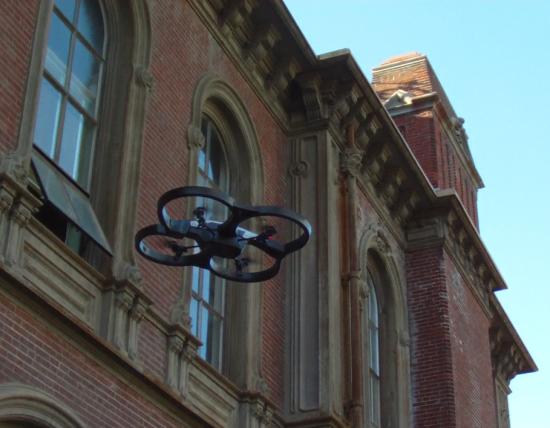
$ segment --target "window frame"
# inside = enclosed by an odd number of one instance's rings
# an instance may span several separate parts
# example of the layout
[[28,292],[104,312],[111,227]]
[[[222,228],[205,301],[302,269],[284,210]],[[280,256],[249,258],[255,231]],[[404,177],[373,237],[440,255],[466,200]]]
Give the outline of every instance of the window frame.
[[[222,371],[224,351],[225,309],[226,280],[215,275],[211,272],[194,266],[188,274],[188,280],[191,284],[191,296],[190,307],[191,329],[193,333],[202,343],[197,354],[219,371]],[[197,175],[196,179],[200,185],[213,188],[223,192],[228,193],[231,186],[231,169],[227,154],[227,142],[222,135],[214,119],[206,113],[201,117],[201,130],[203,134],[205,143],[199,150],[197,154]],[[222,158],[221,168],[219,174],[220,182],[216,184],[214,171],[211,178],[209,174],[209,164],[212,147],[212,135],[216,138]],[[219,342],[214,346],[218,349],[211,350],[210,334],[209,324],[206,328],[205,338],[202,337],[203,319],[201,310],[208,314],[208,321],[211,317],[220,321],[219,331],[212,333],[219,336]],[[214,289],[213,301],[219,300],[219,307],[204,298],[204,288],[205,278],[209,283],[208,287],[210,292]],[[204,165],[206,169],[201,168],[200,154],[204,152]],[[190,213],[194,207],[188,207]],[[196,301],[196,310],[192,309]],[[217,355],[212,355],[213,350]],[[192,318],[195,313],[196,319]]]
[[[49,13],[45,39],[42,53],[41,66],[41,78],[39,79],[36,103],[36,111],[33,121],[33,145],[52,160],[68,179],[72,180],[76,186],[88,196],[90,188],[95,160],[95,147],[97,143],[101,107],[103,100],[103,91],[110,40],[107,27],[105,8],[102,0],[96,0],[101,14],[101,23],[103,31],[103,39],[102,52],[98,51],[79,31],[77,22],[82,4],[85,0],[76,0],[73,19],[69,20],[55,3],[56,0],[52,0]],[[87,175],[84,185],[74,176],[60,165],[60,160],[67,113],[70,105],[94,125],[91,140],[91,145],[88,162]],[[75,57],[75,52],[78,40],[92,53],[93,57],[99,59],[99,68],[94,111],[93,116],[71,93],[71,84],[73,80],[73,65]],[[55,128],[55,137],[53,142],[54,156],[50,156],[44,149],[36,144],[34,136],[36,129],[40,106],[43,84],[46,80],[61,97],[59,117],[56,121]],[[70,32],[68,54],[64,81],[62,85],[46,66],[53,19],[56,15]],[[75,159],[78,164],[80,159]]]
[[[236,175],[232,176],[229,192],[238,202],[255,205],[263,203],[264,180],[263,165],[256,131],[252,120],[237,91],[229,84],[214,73],[208,71],[198,81],[194,91],[191,106],[191,115],[187,134],[188,152],[187,185],[196,185],[198,151],[205,142],[201,130],[201,119],[205,114],[214,120],[223,141],[227,142],[227,156],[230,168]],[[261,376],[261,358],[262,336],[261,324],[262,316],[262,292],[260,287],[244,286],[228,281],[225,292],[225,323],[223,335],[223,353],[220,373],[242,390],[256,390]],[[180,324],[190,332],[191,281],[184,275],[180,292],[181,299],[172,308],[170,318],[174,324]],[[239,166],[231,169],[231,165]]]
[[380,388],[380,426],[409,426],[412,421],[410,362],[409,335],[406,282],[404,268],[398,255],[400,250],[397,245],[391,245],[387,238],[389,234],[379,222],[374,221],[367,225],[359,241],[363,289],[361,306],[362,310],[363,370],[363,426],[371,428],[368,412],[368,395],[366,391],[368,387],[368,345],[365,339],[368,334],[366,314],[368,302],[366,299],[369,294],[367,273],[372,274],[372,281],[378,302],[379,322]]

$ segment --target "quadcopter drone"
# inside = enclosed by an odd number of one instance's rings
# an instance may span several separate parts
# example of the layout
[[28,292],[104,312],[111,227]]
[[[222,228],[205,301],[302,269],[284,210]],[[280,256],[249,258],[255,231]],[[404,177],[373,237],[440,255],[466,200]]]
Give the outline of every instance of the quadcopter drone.
[[[250,283],[264,281],[274,277],[278,272],[285,256],[300,249],[305,246],[311,234],[311,226],[306,219],[290,210],[273,206],[256,206],[238,205],[233,198],[222,192],[210,188],[195,186],[189,186],[169,190],[158,199],[157,213],[160,224],[147,226],[138,231],[135,237],[135,245],[138,252],[144,257],[156,263],[171,266],[193,266],[208,270],[221,277],[233,281]],[[172,218],[168,205],[173,202],[185,198],[202,199],[204,204],[193,207],[194,218],[190,220]],[[287,227],[292,227],[295,238],[284,239],[273,224],[261,224],[257,232],[243,226],[262,219],[271,219],[278,224],[287,222]],[[207,207],[214,204],[222,206],[228,217],[224,221],[214,220]],[[151,244],[154,238],[164,238],[164,249]],[[252,253],[268,265],[258,263],[247,256]],[[187,245],[191,240],[194,245]]]

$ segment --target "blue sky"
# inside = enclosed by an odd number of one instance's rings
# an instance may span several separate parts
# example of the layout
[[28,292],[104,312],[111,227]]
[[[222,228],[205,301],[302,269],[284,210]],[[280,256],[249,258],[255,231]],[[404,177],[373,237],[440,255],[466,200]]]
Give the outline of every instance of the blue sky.
[[391,56],[416,51],[427,54],[458,115],[464,117],[471,151],[485,185],[478,195],[481,236],[510,288],[497,294],[539,368],[537,373],[517,376],[511,383],[512,392],[510,399],[512,428],[548,428],[548,407],[550,403],[550,333],[546,330],[550,325],[550,275],[546,269],[550,266],[550,77],[550,1],[546,0],[342,0],[284,0],[316,54],[348,47],[370,80],[372,68]]

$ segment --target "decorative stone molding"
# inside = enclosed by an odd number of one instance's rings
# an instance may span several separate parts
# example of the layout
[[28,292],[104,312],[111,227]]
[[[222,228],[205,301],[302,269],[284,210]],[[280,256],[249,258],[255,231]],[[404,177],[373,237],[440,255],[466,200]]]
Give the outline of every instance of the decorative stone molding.
[[142,86],[150,90],[154,84],[154,77],[147,67],[142,65],[134,65],[134,77],[137,84]]
[[166,378],[165,380],[166,384],[175,389],[179,389],[180,369],[180,356],[183,349],[184,339],[177,335],[173,335],[168,337],[167,342],[167,363]]
[[298,161],[293,162],[289,168],[289,173],[291,176],[304,178],[307,177],[310,169],[309,163],[306,161],[302,160],[298,160]]
[[205,143],[205,138],[201,130],[198,126],[194,124],[189,124],[187,131],[187,142],[189,150],[198,150],[204,147]]
[[115,279],[117,283],[122,284],[127,283],[136,288],[141,290],[143,277],[137,265],[127,262],[122,262],[115,270]]
[[343,175],[349,176],[358,177],[360,173],[363,159],[364,155],[364,151],[359,149],[355,147],[348,147],[343,150],[340,159],[340,170]]
[[257,390],[261,395],[265,396],[269,395],[269,386],[267,382],[264,378],[260,376],[256,376],[255,386]]
[[302,91],[302,99],[305,107],[306,117],[307,121],[319,120],[325,116],[323,110],[323,105],[320,92],[321,77],[316,73],[314,74],[304,74],[300,75],[296,78],[296,82],[299,84]]
[[42,426],[66,428],[85,428],[84,424],[69,407],[57,399],[35,387],[17,383],[7,383],[5,384],[0,384],[0,426],[4,422],[22,422]]
[[28,175],[28,169],[23,158],[14,152],[0,158],[0,235],[3,239],[0,243],[0,263],[10,268],[17,268],[20,264],[25,230],[32,215],[41,205],[41,201],[31,194],[27,188],[29,182]]
[[451,124],[453,129],[455,138],[458,143],[466,147],[467,147],[468,137],[465,130],[463,125],[464,125],[465,120],[463,118],[459,117],[453,117],[451,120]]
[[[14,194],[4,187],[0,186],[0,236],[8,237],[9,223],[9,214],[11,210],[12,205],[14,201]],[[0,263],[4,263],[6,259],[7,248],[9,240],[4,238],[0,244]]]
[[167,340],[167,366],[165,382],[171,387],[179,392],[182,396],[187,396],[188,392],[190,367],[197,355],[197,350],[200,343],[197,339],[188,332],[180,327],[175,326],[169,333]]
[[445,237],[445,229],[443,219],[439,218],[426,218],[424,219],[419,219],[414,221],[407,230],[406,235],[409,248],[415,248],[432,245],[435,243],[440,243],[442,244]]
[[373,285],[381,311],[380,332],[381,339],[384,343],[381,347],[386,353],[380,357],[386,362],[385,379],[387,387],[385,395],[382,399],[383,411],[390,416],[391,420],[386,422],[392,426],[410,426],[412,416],[410,412],[410,391],[411,379],[409,370],[410,366],[409,332],[406,282],[403,272],[403,267],[396,261],[400,258],[396,255],[403,250],[394,244],[390,244],[389,235],[385,226],[374,219],[363,232],[359,242],[359,257],[364,284],[367,289],[365,294],[366,298],[370,292],[367,285],[367,271],[373,276]]
[[265,401],[260,398],[257,398],[251,407],[251,410],[253,418],[257,419],[259,428],[266,428],[271,426],[273,415],[273,411],[268,405]]
[[135,300],[133,306],[130,310],[129,315],[128,340],[128,357],[133,360],[138,360],[138,350],[139,328],[142,321],[150,305],[149,301],[145,300],[142,296],[138,296]]
[[536,366],[512,325],[502,307],[496,298],[492,297],[490,301],[493,314],[489,336],[494,377],[499,379],[507,385],[518,374],[532,372],[538,370]]
[[112,339],[113,343],[122,351],[127,353],[128,349],[127,346],[129,341],[128,338],[129,312],[133,305],[134,295],[130,290],[124,289],[116,291],[114,305],[114,327]]
[[18,183],[23,189],[28,183],[29,169],[29,165],[27,160],[20,155],[16,153],[11,153],[6,155],[0,159],[0,176],[6,176],[10,177],[12,181]]
[[171,308],[169,318],[170,325],[179,326],[189,329],[191,324],[191,319],[188,307],[187,299],[183,299],[183,295],[185,291],[183,286],[180,290],[179,297]]

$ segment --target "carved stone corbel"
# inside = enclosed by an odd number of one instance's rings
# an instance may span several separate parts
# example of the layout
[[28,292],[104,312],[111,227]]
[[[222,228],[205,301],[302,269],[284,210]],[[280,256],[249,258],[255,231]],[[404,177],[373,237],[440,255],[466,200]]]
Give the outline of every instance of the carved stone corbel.
[[340,170],[343,175],[346,176],[358,177],[360,173],[363,159],[364,155],[364,151],[359,149],[355,147],[347,147],[341,152],[340,161]]
[[179,386],[179,390],[184,397],[188,394],[189,386],[189,374],[191,365],[197,356],[197,351],[199,344],[195,339],[190,336],[189,335],[187,340],[184,344],[181,354],[180,361]]
[[312,121],[320,119],[324,117],[322,98],[320,93],[321,77],[316,74],[303,74],[295,78],[302,91],[302,97],[305,108],[306,118],[308,121]]
[[122,352],[127,353],[128,351],[128,338],[129,316],[130,310],[133,306],[135,295],[132,291],[127,288],[116,290],[114,302],[114,317],[111,335],[112,341]]
[[169,334],[167,342],[167,362],[166,383],[171,387],[179,391],[181,395],[186,396],[188,392],[189,378],[189,371],[194,359],[197,357],[197,350],[200,343],[195,337],[185,330],[178,326],[174,326]]
[[167,366],[166,377],[165,381],[167,385],[175,389],[179,388],[180,359],[180,356],[183,349],[184,340],[181,336],[177,335],[172,335],[168,337],[167,344]]
[[[8,238],[9,222],[9,215],[14,199],[15,195],[6,188],[0,187],[0,236]],[[8,245],[9,240],[4,238],[0,244],[0,263],[4,263],[6,258],[6,253]]]
[[134,304],[129,313],[128,343],[128,357],[133,360],[138,360],[138,344],[140,325],[150,305],[150,301],[142,296],[139,296],[135,299]]
[[145,66],[139,65],[134,65],[134,78],[137,84],[144,87],[149,90],[153,88],[154,82],[154,77],[152,73]]
[[205,143],[205,138],[200,128],[193,124],[189,124],[187,131],[187,142],[189,150],[199,150],[204,147]]
[[13,153],[0,158],[0,235],[3,239],[0,245],[0,262],[11,268],[18,266],[22,255],[24,232],[32,215],[42,204],[40,200],[30,193],[27,187],[29,183],[28,167],[22,157]]

